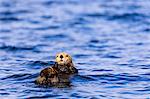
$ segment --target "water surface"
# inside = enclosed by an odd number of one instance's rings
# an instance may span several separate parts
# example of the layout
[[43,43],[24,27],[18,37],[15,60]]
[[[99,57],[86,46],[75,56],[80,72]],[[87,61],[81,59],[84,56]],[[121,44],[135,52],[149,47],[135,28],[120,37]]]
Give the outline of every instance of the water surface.
[[[131,98],[142,99],[150,98],[150,26],[150,0],[75,0],[0,0],[0,95],[1,99],[6,98],[70,98],[68,97],[77,98],[82,98],[95,99],[99,98],[116,99],[127,99]],[[75,64],[79,71],[79,75],[71,79],[72,87],[66,88],[46,88],[40,87],[34,84],[34,81],[42,69],[54,63],[55,54],[62,51],[65,51],[72,55]]]

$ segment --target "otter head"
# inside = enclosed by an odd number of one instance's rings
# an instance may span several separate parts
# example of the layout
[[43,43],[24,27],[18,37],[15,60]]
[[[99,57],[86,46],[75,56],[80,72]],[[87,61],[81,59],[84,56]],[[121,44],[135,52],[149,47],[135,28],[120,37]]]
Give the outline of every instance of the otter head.
[[56,63],[60,65],[62,65],[73,66],[72,59],[70,55],[64,52],[60,52],[62,53],[58,53],[56,56]]

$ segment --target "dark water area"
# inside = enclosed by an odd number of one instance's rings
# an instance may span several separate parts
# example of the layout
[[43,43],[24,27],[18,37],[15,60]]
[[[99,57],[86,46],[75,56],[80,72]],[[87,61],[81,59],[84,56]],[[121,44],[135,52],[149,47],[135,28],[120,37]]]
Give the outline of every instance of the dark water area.
[[[109,99],[150,99],[150,0],[0,0],[0,98],[5,99],[12,98],[10,99],[41,98],[73,98],[102,99],[102,98]],[[72,86],[68,88],[53,88],[55,87],[46,88],[37,86],[34,81],[44,67],[45,68],[54,63],[55,54],[63,51],[68,52],[73,58],[75,64],[79,71],[79,74],[71,79]]]

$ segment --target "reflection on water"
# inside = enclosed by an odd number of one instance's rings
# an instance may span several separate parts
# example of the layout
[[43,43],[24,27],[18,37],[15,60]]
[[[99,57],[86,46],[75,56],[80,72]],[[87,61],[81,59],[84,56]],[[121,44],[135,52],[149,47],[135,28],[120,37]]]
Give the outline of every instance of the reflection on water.
[[[67,98],[65,97],[79,98],[138,98],[136,99],[150,98],[150,34],[149,36],[150,29],[149,24],[150,26],[150,1],[146,0],[94,0],[88,0],[84,1],[78,0],[0,0],[0,73],[0,97],[3,98],[50,98]],[[54,63],[54,57],[57,52],[64,51],[71,54],[76,65],[79,70],[79,75],[71,78],[71,87],[63,88],[52,88],[54,87],[46,88],[40,87],[34,84],[34,81],[42,69]]]

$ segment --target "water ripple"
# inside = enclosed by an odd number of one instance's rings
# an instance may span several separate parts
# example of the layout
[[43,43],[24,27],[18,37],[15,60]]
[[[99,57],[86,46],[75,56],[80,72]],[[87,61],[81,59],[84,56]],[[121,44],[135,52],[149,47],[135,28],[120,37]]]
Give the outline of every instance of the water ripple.
[[[150,59],[149,55],[150,49],[149,47],[150,43],[149,27],[150,23],[150,8],[148,0],[137,1],[133,0],[94,0],[86,0],[86,2],[79,0],[7,0],[0,0],[0,73],[0,98],[24,98],[22,99],[31,98],[81,98],[98,99],[102,98],[111,99],[132,99],[136,97],[138,99],[146,99],[150,97]],[[51,65],[54,64],[55,54],[61,51],[68,52],[73,57],[73,61],[76,67],[79,71],[79,75],[76,75],[70,78],[71,86],[64,88],[37,86],[34,81],[42,69]]]
[[25,47],[20,47],[22,46],[18,47],[20,46],[14,46],[2,44],[0,47],[1,50],[14,51],[19,51],[28,50],[32,50],[36,48],[33,47],[29,47],[31,46]]

